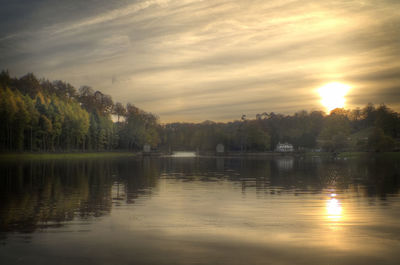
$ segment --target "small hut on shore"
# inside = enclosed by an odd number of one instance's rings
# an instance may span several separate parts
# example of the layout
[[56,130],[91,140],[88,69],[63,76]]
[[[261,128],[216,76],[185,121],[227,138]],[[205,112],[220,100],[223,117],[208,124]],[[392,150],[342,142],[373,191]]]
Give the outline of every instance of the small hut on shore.
[[151,152],[151,148],[150,144],[144,144],[143,148],[143,152],[146,153],[150,153]]
[[218,145],[217,143],[216,149],[216,153],[219,154],[223,154],[225,152],[224,145],[220,143]]

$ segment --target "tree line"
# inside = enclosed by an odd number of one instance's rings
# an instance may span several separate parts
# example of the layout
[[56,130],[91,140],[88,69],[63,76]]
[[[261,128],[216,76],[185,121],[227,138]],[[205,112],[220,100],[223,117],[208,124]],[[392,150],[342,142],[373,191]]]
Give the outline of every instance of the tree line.
[[364,107],[351,110],[335,109],[328,115],[321,111],[300,111],[292,115],[288,115],[266,112],[258,114],[252,120],[244,115],[238,120],[225,123],[207,121],[200,123],[171,123],[162,125],[156,115],[142,110],[130,103],[125,105],[113,101],[112,97],[87,86],[83,86],[77,89],[67,82],[38,79],[32,72],[19,78],[12,78],[7,71],[1,71],[0,79],[0,151],[6,152],[13,151],[65,151],[142,150],[145,144],[149,144],[153,149],[162,151],[183,150],[214,151],[217,144],[224,144],[226,151],[273,151],[279,142],[289,142],[298,150],[310,150],[341,151],[346,150],[379,151],[397,150],[400,136],[400,117],[398,113],[383,104],[376,106],[370,103]]
[[353,110],[335,109],[328,115],[321,111],[300,111],[292,115],[277,114],[273,112],[257,114],[255,119],[248,119],[244,114],[240,120],[226,123],[217,123],[209,121],[197,124],[191,123],[174,123],[165,125],[163,132],[164,133],[163,144],[177,148],[195,150],[214,150],[217,143],[222,143],[228,151],[263,151],[274,150],[277,144],[286,142],[292,144],[296,150],[339,151],[390,151],[399,150],[400,126],[400,115],[383,104],[378,106],[369,104],[362,109],[358,108]]
[[[133,150],[140,149],[145,143],[149,143],[155,148],[159,143],[159,133],[160,127],[157,116],[142,110],[129,103],[125,107],[120,103],[114,103],[111,96],[102,93],[87,86],[82,86],[78,90],[68,83],[61,81],[51,81],[37,78],[31,73],[25,75],[20,78],[11,78],[7,71],[1,71],[0,79],[0,151],[69,151],[73,150],[96,151],[120,149]],[[117,121],[113,121],[113,115],[117,116]]]

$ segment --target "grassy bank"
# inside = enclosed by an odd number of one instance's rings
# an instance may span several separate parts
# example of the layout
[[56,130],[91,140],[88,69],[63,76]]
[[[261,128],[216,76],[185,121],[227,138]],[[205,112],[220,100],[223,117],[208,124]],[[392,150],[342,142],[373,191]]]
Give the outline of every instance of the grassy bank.
[[343,153],[339,153],[338,156],[340,158],[351,158],[368,157],[372,157],[386,159],[400,159],[400,152],[341,152]]
[[400,152],[384,152],[382,153],[376,153],[376,156],[381,159],[396,160],[400,160]]
[[93,152],[91,153],[10,153],[0,154],[0,160],[42,160],[55,159],[59,160],[66,159],[85,159],[106,158],[129,157],[134,157],[139,155],[131,152]]
[[314,156],[327,157],[336,157],[340,159],[345,159],[343,158],[352,159],[371,157],[383,159],[392,159],[399,160],[400,158],[400,152],[367,152],[357,151],[353,151],[351,152],[341,152],[336,154],[329,152],[309,152],[305,153],[306,157]]
[[352,151],[354,152],[342,152],[337,155],[338,158],[357,158],[365,156],[370,156],[375,154],[368,152]]

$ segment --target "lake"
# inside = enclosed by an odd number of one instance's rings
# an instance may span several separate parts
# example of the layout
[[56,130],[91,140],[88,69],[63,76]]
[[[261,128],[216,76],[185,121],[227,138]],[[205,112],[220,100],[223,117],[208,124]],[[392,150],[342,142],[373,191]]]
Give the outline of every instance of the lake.
[[400,264],[400,162],[395,160],[367,157],[356,159],[338,159],[314,157],[302,158],[280,156],[272,158],[174,157],[113,158],[89,159],[12,161],[0,163],[0,264],[66,264],[279,264],[375,264]]

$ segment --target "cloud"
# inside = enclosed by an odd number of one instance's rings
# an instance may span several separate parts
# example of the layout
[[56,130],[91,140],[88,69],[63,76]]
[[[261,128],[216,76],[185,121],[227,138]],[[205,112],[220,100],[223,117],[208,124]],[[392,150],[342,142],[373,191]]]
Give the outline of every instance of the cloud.
[[51,34],[61,34],[67,31],[78,30],[82,30],[83,28],[91,26],[109,22],[116,19],[120,19],[127,16],[131,16],[138,12],[147,8],[153,5],[166,5],[170,0],[146,0],[148,1],[143,1],[128,5],[121,8],[115,9],[83,20],[76,23],[69,24],[60,26],[61,25],[57,25],[50,27]]
[[[349,83],[352,87],[347,102],[349,107],[361,106],[370,101],[383,101],[399,107],[400,100],[396,94],[400,65],[400,16],[397,11],[400,7],[400,3],[396,1],[333,1],[323,2],[314,0],[304,1],[289,0],[281,1],[205,1],[188,0],[108,1],[74,1],[60,4],[56,7],[43,0],[34,3],[24,2],[23,20],[13,11],[20,10],[13,5],[6,7],[7,16],[3,19],[12,28],[0,27],[0,68],[7,68],[18,75],[30,72],[53,79],[65,79],[76,86],[89,85],[112,95],[115,101],[130,102],[160,115],[162,121],[172,121],[178,119],[199,121],[208,119],[223,120],[235,119],[242,114],[252,114],[268,111],[290,113],[302,109],[322,109],[315,91],[319,86],[334,81]],[[28,31],[22,27],[22,22],[29,24]]]

